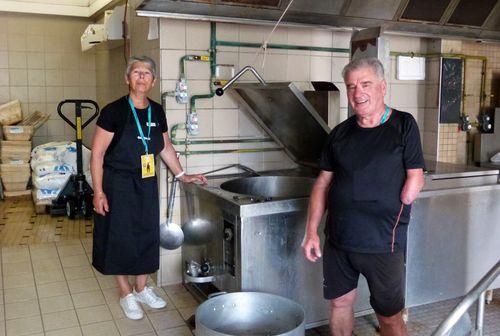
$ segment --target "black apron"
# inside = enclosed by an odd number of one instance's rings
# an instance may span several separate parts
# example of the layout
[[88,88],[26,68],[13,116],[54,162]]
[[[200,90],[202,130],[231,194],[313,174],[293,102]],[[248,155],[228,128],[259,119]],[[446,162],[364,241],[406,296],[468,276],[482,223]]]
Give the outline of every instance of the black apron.
[[[103,178],[103,190],[107,197],[110,211],[104,216],[94,214],[93,249],[93,266],[101,273],[107,275],[140,275],[153,273],[159,269],[159,201],[157,180],[156,176],[142,179],[140,169],[116,169],[108,165],[104,165]],[[144,147],[138,136],[138,131],[129,107],[126,113],[128,113],[127,121],[119,139],[112,150],[111,157],[131,161],[131,166],[140,164],[140,156],[144,154]],[[149,153],[156,155],[164,148],[163,136],[153,111],[151,120],[157,127],[151,127],[149,146]],[[141,121],[143,132],[147,136],[146,122]]]

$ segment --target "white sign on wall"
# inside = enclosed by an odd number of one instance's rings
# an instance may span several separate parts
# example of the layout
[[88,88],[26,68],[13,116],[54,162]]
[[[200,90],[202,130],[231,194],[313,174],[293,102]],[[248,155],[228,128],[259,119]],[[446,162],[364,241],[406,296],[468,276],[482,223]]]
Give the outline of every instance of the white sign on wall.
[[397,56],[397,60],[396,77],[399,80],[425,80],[425,57],[415,57],[401,56]]

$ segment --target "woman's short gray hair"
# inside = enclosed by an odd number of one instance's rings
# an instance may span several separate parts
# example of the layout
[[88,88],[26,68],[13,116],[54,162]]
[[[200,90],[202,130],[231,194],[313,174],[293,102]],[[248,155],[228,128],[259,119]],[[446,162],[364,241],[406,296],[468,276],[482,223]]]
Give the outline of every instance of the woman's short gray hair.
[[368,67],[372,69],[379,79],[384,80],[384,68],[380,60],[374,57],[368,58],[362,58],[354,60],[345,66],[342,72],[342,75],[345,81],[346,77],[353,71],[363,68]]
[[128,61],[127,63],[126,72],[126,76],[129,77],[132,67],[136,62],[140,62],[148,64],[153,76],[153,78],[156,78],[156,64],[154,60],[147,56],[131,56]]

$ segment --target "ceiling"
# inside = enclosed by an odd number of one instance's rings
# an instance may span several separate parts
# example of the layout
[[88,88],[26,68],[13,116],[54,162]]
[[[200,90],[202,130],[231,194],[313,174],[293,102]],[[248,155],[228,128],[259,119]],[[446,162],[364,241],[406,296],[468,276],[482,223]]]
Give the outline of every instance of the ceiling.
[[[361,28],[382,26],[386,32],[444,38],[460,38],[490,41],[500,41],[500,0],[336,0],[295,0],[283,19],[283,24],[329,27],[354,27]],[[273,23],[280,17],[290,0],[143,0],[137,9],[139,15],[233,22],[266,23]]]
[[0,11],[9,12],[27,13],[38,14],[59,15],[79,17],[92,17],[107,7],[112,3],[117,1],[111,0],[0,0]]

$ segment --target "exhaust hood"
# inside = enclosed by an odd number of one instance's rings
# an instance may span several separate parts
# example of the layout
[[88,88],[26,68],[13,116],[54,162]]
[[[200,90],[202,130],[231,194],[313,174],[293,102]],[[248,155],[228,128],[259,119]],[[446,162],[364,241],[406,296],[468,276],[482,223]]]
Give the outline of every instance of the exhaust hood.
[[[384,0],[331,0],[327,1],[315,0],[295,0],[281,22],[285,25],[297,25],[339,28],[364,28],[382,26],[385,32],[401,34],[455,39],[460,38],[490,41],[500,41],[500,7],[499,0]],[[290,0],[143,0],[136,10],[139,16],[149,16],[255,24],[274,24],[288,4]]]
[[109,40],[119,40],[123,39],[123,30],[122,23],[125,11],[125,6],[118,6],[111,10],[106,10],[104,16],[104,23],[100,24],[90,24],[85,30],[81,37],[81,45],[82,51],[87,51],[96,45]]

